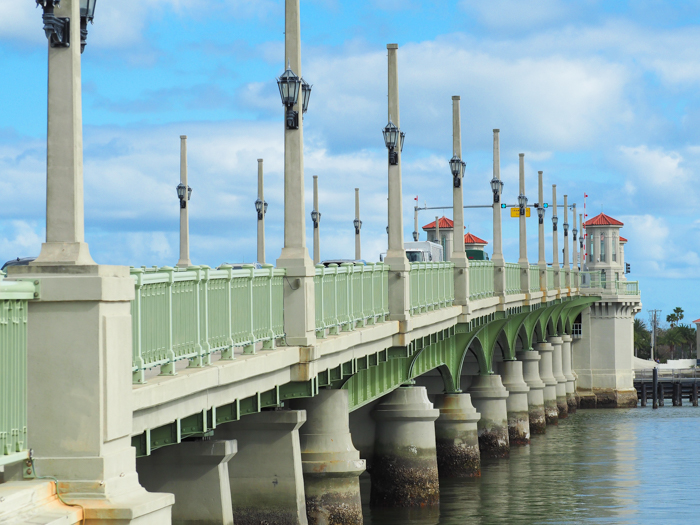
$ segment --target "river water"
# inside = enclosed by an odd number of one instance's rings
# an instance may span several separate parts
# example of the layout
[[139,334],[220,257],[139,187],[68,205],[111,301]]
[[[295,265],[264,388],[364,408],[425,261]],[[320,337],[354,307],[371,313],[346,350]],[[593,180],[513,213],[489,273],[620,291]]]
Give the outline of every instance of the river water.
[[365,525],[373,525],[570,524],[700,524],[700,407],[666,407],[655,410],[644,408],[612,410],[581,410],[555,427],[548,426],[546,435],[533,437],[530,445],[511,449],[511,459],[482,461],[482,477],[467,480],[441,481],[440,507],[433,509],[370,509],[366,503],[369,499],[369,480],[363,476],[361,484]]

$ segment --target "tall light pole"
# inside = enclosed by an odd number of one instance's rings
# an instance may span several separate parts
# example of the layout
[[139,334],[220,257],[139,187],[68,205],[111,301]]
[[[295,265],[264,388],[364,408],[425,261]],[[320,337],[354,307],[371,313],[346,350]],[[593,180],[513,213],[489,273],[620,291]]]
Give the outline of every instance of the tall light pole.
[[572,235],[573,233],[572,246],[572,250],[573,276],[574,274],[573,282],[576,283],[576,288],[580,287],[579,281],[576,277],[579,272],[579,258],[577,240],[578,231],[577,226],[577,213],[576,204],[574,203],[572,207],[573,224]]
[[519,258],[518,262],[520,267],[520,288],[522,293],[529,293],[529,264],[527,256],[526,212],[528,199],[525,194],[525,180],[524,157],[524,153],[519,153],[519,194],[518,198],[519,212]]
[[255,202],[255,207],[257,214],[257,261],[262,264],[265,264],[265,217],[268,205],[264,198],[263,167],[263,159],[258,159],[258,194],[257,199]]
[[571,282],[571,275],[569,255],[569,239],[568,235],[569,231],[568,214],[568,195],[564,195],[564,222],[563,226],[564,232],[564,246],[563,257],[564,277],[565,279],[564,284],[570,294]]
[[553,215],[552,219],[553,229],[553,259],[552,266],[554,273],[554,286],[558,291],[557,295],[559,295],[561,286],[560,275],[560,271],[558,251],[558,223],[557,206],[556,185],[552,185]]
[[417,203],[414,207],[414,230],[412,233],[413,239],[416,243],[419,239],[418,222],[418,206]]
[[315,267],[307,251],[304,203],[303,124],[303,120],[298,113],[307,110],[310,93],[310,86],[302,83],[299,4],[299,0],[285,0],[285,64],[287,68],[277,81],[284,108],[284,142],[285,146],[284,163],[284,245],[276,266],[287,271],[284,287],[284,324],[287,344],[297,346],[309,346],[315,344],[315,312],[313,280],[315,275]]
[[[435,228],[436,242],[442,246],[441,237],[440,239],[440,234],[439,217],[435,215]],[[443,252],[443,260],[445,259],[445,255]]]
[[500,202],[502,191],[504,184],[500,178],[500,129],[493,129],[493,177],[490,183],[493,195],[493,254],[492,259],[494,266],[494,291],[496,296],[504,296],[506,287],[505,274],[505,263],[502,250],[502,215]]
[[320,233],[319,228],[321,217],[321,213],[317,210],[319,209],[318,196],[318,176],[313,176],[313,208],[311,215],[313,226],[313,251],[314,255],[313,260],[314,264],[320,264]]
[[192,189],[188,184],[187,147],[187,136],[181,134],[180,139],[180,182],[177,187],[177,193],[180,204],[180,256],[176,267],[185,268],[191,266],[189,244],[189,201],[191,197]]
[[362,222],[360,219],[360,207],[359,192],[359,188],[355,188],[355,219],[353,220],[353,224],[355,232],[355,260],[361,260],[361,244],[360,231],[362,226]]
[[545,236],[544,221],[545,213],[543,191],[543,172],[538,170],[538,207],[537,211],[538,215],[538,264],[540,275],[540,288],[543,292],[547,290],[547,266],[545,252]]
[[453,179],[453,247],[449,259],[454,264],[453,273],[455,300],[454,305],[466,305],[468,301],[469,275],[468,269],[469,265],[464,246],[464,220],[463,187],[462,180],[464,176],[466,165],[462,159],[461,134],[461,125],[460,96],[452,96],[453,120],[453,156],[450,162],[450,169]]
[[389,220],[388,249],[385,261],[389,266],[389,304],[390,320],[406,321],[409,317],[410,304],[408,275],[410,268],[404,247],[403,234],[401,160],[401,153],[403,141],[403,134],[400,130],[399,95],[398,80],[398,65],[397,60],[398,44],[388,44],[388,114],[389,122],[383,132],[385,145],[388,150],[388,186]]
[[581,230],[579,233],[580,268],[580,271],[586,271],[584,266],[586,262],[585,258],[584,241],[584,227],[583,214],[579,212],[579,223],[581,226]]

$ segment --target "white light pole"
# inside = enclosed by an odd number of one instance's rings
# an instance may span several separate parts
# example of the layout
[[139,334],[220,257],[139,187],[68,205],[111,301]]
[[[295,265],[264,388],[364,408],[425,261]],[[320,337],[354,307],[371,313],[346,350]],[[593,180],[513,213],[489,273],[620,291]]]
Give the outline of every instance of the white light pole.
[[355,218],[353,222],[355,233],[355,260],[361,260],[361,235],[360,233],[362,225],[362,221],[360,219],[360,207],[359,192],[359,188],[355,188]]
[[564,280],[564,284],[570,294],[571,282],[571,275],[569,255],[569,239],[568,234],[569,234],[568,211],[568,195],[564,195],[564,222],[563,226],[564,232],[564,249],[563,254]]
[[505,263],[502,250],[502,216],[500,200],[504,183],[500,179],[500,129],[493,129],[493,177],[491,181],[491,187],[493,195],[493,240],[494,246],[492,259],[494,266],[494,291],[496,296],[504,296],[506,287],[505,274]]
[[525,195],[525,180],[524,157],[524,153],[519,153],[519,194],[518,198],[519,212],[519,258],[518,262],[520,267],[520,288],[522,293],[529,293],[529,264],[527,256],[526,214],[528,198]]
[[268,205],[264,198],[263,169],[263,159],[258,159],[258,196],[255,202],[255,207],[257,214],[257,261],[261,264],[265,264],[265,217]]
[[538,226],[538,264],[540,275],[540,289],[544,292],[546,298],[547,282],[547,266],[545,252],[545,233],[544,222],[545,212],[543,192],[543,171],[538,171]]
[[453,156],[450,162],[453,179],[453,235],[452,252],[448,260],[454,263],[453,273],[455,298],[454,305],[467,305],[469,291],[469,265],[465,251],[464,238],[463,178],[465,174],[465,163],[462,158],[460,96],[453,96]]
[[176,267],[185,268],[191,266],[189,244],[189,202],[192,191],[188,184],[187,147],[187,136],[181,134],[180,139],[180,183],[177,187],[177,192],[180,204],[180,256]]
[[558,297],[560,294],[561,283],[560,278],[560,271],[558,249],[558,221],[557,206],[556,185],[552,185],[552,191],[553,201],[552,205],[553,213],[552,221],[553,227],[553,259],[552,266],[554,273],[554,287],[558,290],[557,295]]
[[320,234],[319,225],[320,227],[321,213],[317,210],[319,209],[318,196],[318,176],[313,176],[313,209],[311,213],[313,228],[313,250],[314,256],[313,260],[314,264],[320,264]]

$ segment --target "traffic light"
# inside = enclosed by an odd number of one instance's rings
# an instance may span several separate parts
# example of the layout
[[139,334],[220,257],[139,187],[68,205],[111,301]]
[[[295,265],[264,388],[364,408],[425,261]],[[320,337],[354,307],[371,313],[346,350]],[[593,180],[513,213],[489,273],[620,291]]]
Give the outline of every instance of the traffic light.
[[508,206],[504,203],[501,203],[501,208],[504,209]]
[[625,263],[625,273],[627,274],[631,273],[630,267],[630,263]]

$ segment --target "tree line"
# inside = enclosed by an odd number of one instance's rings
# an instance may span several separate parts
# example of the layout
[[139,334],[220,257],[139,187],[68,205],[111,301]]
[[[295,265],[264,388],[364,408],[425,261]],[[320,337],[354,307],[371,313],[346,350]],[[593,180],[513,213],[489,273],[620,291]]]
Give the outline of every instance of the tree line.
[[[664,362],[670,359],[694,359],[696,355],[696,329],[689,325],[683,324],[684,312],[681,307],[677,307],[666,316],[667,326],[658,326],[656,332],[656,346],[655,357]],[[635,317],[634,324],[634,347],[636,356],[643,359],[651,358],[652,340],[651,329],[644,320]]]

